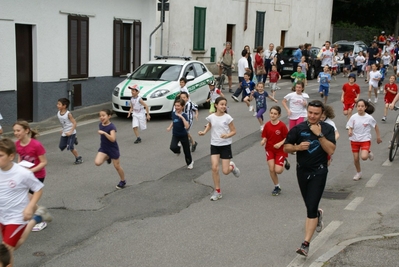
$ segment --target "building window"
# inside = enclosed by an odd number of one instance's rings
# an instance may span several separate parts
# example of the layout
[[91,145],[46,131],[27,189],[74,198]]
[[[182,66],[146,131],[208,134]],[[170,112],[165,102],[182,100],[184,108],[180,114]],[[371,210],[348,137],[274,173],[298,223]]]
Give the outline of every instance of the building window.
[[131,31],[132,25],[124,23],[120,20],[114,20],[114,26],[113,49],[113,76],[119,76],[130,72],[131,56],[131,49],[132,51],[131,42]]
[[205,50],[205,35],[206,15],[206,8],[199,7],[195,7],[194,14],[194,27],[193,46],[193,50]]
[[89,43],[89,19],[88,17],[69,15],[68,18],[68,79],[81,78],[88,78],[88,65]]
[[263,44],[265,20],[265,13],[267,12],[261,12],[257,11],[256,14],[256,18],[255,37],[255,46],[253,47],[257,48],[258,46],[262,46]]

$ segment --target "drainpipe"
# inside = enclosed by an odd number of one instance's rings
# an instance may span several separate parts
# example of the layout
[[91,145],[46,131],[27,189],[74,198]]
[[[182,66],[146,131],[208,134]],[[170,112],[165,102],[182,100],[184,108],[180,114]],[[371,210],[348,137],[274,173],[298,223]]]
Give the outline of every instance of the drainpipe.
[[245,8],[244,23],[244,31],[246,31],[248,23],[248,10],[249,0],[246,0],[245,3]]
[[149,39],[149,60],[151,60],[151,54],[152,44],[151,39],[152,41],[152,35],[162,26],[163,22],[161,20],[161,23],[152,31],[154,32],[151,32]]

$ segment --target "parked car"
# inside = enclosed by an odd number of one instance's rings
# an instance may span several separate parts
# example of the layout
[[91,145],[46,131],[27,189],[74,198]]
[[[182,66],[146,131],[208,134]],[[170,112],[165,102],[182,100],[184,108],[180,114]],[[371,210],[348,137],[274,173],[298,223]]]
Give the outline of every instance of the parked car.
[[368,46],[362,41],[353,41],[341,40],[336,42],[332,45],[337,45],[338,47],[338,55],[341,59],[342,58],[344,53],[347,52],[353,51],[353,55],[356,56],[357,56],[360,51],[367,51]]
[[189,91],[191,101],[198,104],[207,104],[207,100],[209,92],[208,81],[213,80],[213,75],[202,62],[192,60],[188,57],[156,57],[156,60],[150,61],[142,65],[131,74],[128,74],[126,79],[115,87],[112,93],[112,106],[117,115],[126,117],[130,107],[131,92],[127,86],[134,85],[139,86],[140,90],[139,96],[145,101],[149,108],[150,114],[157,114],[168,113],[172,111],[175,97],[180,92],[180,78],[185,77],[188,81],[186,85]]
[[[291,76],[296,70],[293,70],[293,58],[294,60],[293,53],[299,48],[296,46],[294,47],[284,47],[282,53],[282,58],[284,61],[283,69],[282,72],[282,76],[287,75]],[[316,71],[320,63],[317,59],[317,54],[319,53],[320,49],[321,48],[315,47],[311,47],[310,52],[310,59],[308,62],[308,66],[307,79],[310,80],[314,79],[317,75]]]

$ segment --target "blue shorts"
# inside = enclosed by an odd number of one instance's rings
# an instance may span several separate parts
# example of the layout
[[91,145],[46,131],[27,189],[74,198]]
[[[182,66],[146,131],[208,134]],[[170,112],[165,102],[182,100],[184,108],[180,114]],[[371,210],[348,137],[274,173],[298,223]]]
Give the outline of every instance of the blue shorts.
[[329,94],[329,87],[321,85],[319,87],[319,93],[323,93],[325,95],[323,96],[328,96]]
[[368,66],[371,66],[372,64],[376,64],[376,59],[369,59],[368,62]]
[[59,146],[60,150],[63,151],[66,147],[67,149],[68,150],[74,150],[74,145],[76,137],[76,134],[73,134],[69,136],[61,136]]
[[120,155],[120,154],[119,150],[113,149],[107,149],[107,150],[101,147],[100,147],[98,151],[99,152],[101,152],[109,156],[109,158],[113,159],[114,160],[119,159]]

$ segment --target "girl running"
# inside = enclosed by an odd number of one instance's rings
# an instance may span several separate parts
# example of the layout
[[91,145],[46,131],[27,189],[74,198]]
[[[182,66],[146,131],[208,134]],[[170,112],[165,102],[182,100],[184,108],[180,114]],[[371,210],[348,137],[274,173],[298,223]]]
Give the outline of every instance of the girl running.
[[[46,172],[45,166],[47,165],[46,151],[41,142],[36,139],[38,135],[37,131],[30,128],[29,123],[26,121],[21,120],[14,123],[13,127],[14,135],[17,139],[15,144],[18,155],[18,163],[25,167],[25,166],[31,171],[40,182],[44,183]],[[44,220],[33,227],[32,231],[40,231],[47,227],[47,224]],[[30,163],[31,166],[24,165],[25,162]],[[30,198],[34,191],[29,191]]]
[[100,147],[96,156],[95,161],[95,165],[98,166],[102,165],[106,160],[109,165],[113,161],[114,166],[118,173],[120,177],[120,182],[116,185],[116,189],[121,189],[125,188],[126,183],[124,171],[120,165],[120,153],[118,144],[116,138],[116,127],[110,120],[112,115],[112,111],[108,109],[104,109],[99,112],[99,116],[100,120],[98,134],[100,134],[100,141],[101,139]]
[[281,108],[278,106],[274,106],[270,108],[270,121],[266,123],[263,129],[262,134],[261,146],[265,146],[267,165],[268,163],[270,176],[274,184],[274,189],[272,192],[272,196],[277,196],[281,193],[281,189],[277,175],[283,173],[283,165],[288,171],[290,167],[290,164],[287,159],[288,154],[283,151],[283,145],[288,132],[287,126],[281,121],[279,119],[281,115]]
[[363,99],[358,100],[356,105],[358,113],[351,116],[347,124],[349,128],[348,133],[351,144],[355,167],[357,172],[353,178],[353,180],[358,181],[362,176],[360,165],[359,157],[359,153],[362,160],[366,160],[368,159],[372,161],[374,157],[373,153],[370,151],[371,141],[371,129],[374,128],[376,133],[377,139],[377,144],[380,144],[382,141],[380,137],[379,129],[375,119],[371,115],[375,109],[373,105],[369,102]]
[[180,142],[184,152],[186,164],[188,169],[193,169],[194,162],[192,159],[190,149],[190,144],[187,130],[190,128],[190,123],[186,113],[184,113],[183,110],[185,106],[185,101],[182,99],[177,99],[174,105],[175,111],[172,112],[172,121],[170,125],[167,129],[169,132],[173,127],[172,141],[171,139],[170,148],[178,157],[181,152],[181,147],[177,144]]
[[260,124],[260,131],[262,131],[264,126],[263,125],[264,120],[263,115],[266,111],[267,107],[266,97],[270,98],[272,100],[277,103],[278,101],[273,97],[268,95],[268,93],[264,91],[264,84],[263,82],[259,82],[256,86],[256,90],[252,91],[248,101],[252,101],[253,98],[255,98],[256,106],[256,111],[254,115],[255,115],[258,120]]
[[386,121],[389,106],[393,101],[394,99],[397,94],[398,90],[397,86],[395,82],[395,76],[393,75],[391,75],[389,79],[389,83],[386,84],[384,88],[385,90],[384,103],[385,101],[384,113],[384,117],[383,115],[382,121]]
[[212,174],[215,190],[210,198],[211,201],[216,201],[222,198],[222,195],[220,187],[219,160],[222,159],[222,170],[223,174],[227,175],[232,172],[236,177],[240,177],[240,171],[233,161],[231,161],[232,156],[232,152],[231,148],[232,138],[236,133],[236,129],[233,123],[233,119],[229,114],[225,113],[227,108],[227,100],[223,97],[218,97],[215,101],[216,112],[208,116],[206,119],[208,122],[206,128],[202,131],[197,132],[201,136],[205,135],[209,131],[211,131],[211,149],[210,147],[211,156]]
[[289,121],[289,129],[293,128],[295,125],[299,124],[304,121],[305,117],[307,116],[307,112],[306,108],[307,104],[307,100],[309,97],[307,94],[303,93],[304,89],[304,82],[300,82],[296,84],[295,88],[295,92],[290,93],[286,95],[282,101],[282,104],[286,110],[288,115]]

